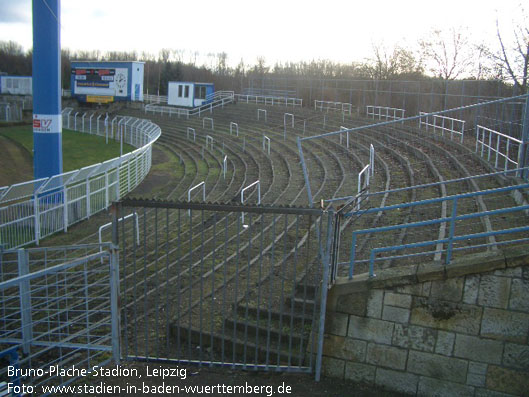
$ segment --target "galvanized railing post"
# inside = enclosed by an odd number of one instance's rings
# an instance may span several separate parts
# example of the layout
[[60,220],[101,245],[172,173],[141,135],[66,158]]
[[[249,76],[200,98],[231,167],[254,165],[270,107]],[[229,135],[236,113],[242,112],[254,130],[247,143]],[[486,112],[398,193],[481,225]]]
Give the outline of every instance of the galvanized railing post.
[[64,232],[67,232],[68,226],[68,197],[67,190],[66,186],[64,186],[63,191],[63,219],[64,225],[63,223],[64,228]]
[[40,237],[40,217],[39,198],[37,193],[35,193],[34,196],[34,231],[35,241],[36,245],[39,245]]
[[529,179],[529,170],[525,169],[529,164],[529,101],[529,97],[527,97],[525,103],[523,114],[522,133],[521,138],[521,142],[519,146],[518,161],[518,168],[523,169],[519,171],[518,176],[524,179]]
[[120,364],[121,354],[121,348],[120,344],[121,340],[120,336],[121,330],[121,320],[119,300],[119,265],[118,214],[118,209],[116,205],[113,205],[111,210],[112,212],[112,241],[113,243],[109,253],[110,267],[110,275],[111,321],[111,334],[113,359],[116,364]]
[[446,253],[446,264],[449,264],[452,256],[453,240],[455,233],[455,222],[457,215],[457,204],[458,200],[456,196],[453,200],[452,212],[450,224],[449,234]]
[[[24,280],[19,285],[19,290],[21,322],[22,339],[23,341],[22,346],[24,354],[29,354],[30,350],[31,341],[33,337],[32,332],[31,300],[30,284],[30,280]],[[20,248],[17,253],[18,255],[18,276],[20,277],[29,274],[29,261],[28,252],[24,249]]]
[[326,302],[329,284],[329,273],[330,255],[332,247],[333,236],[332,229],[332,221],[335,213],[329,210],[328,214],[327,235],[325,251],[322,259],[323,263],[323,277],[321,289],[320,306],[320,315],[318,327],[318,338],[315,373],[315,380],[319,382],[321,375],[321,371],[323,347],[323,343],[325,328]]

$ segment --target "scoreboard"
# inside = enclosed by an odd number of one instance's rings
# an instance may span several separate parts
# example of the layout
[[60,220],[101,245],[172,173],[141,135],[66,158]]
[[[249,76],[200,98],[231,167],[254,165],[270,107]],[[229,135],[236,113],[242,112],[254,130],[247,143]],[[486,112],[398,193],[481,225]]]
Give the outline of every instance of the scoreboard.
[[86,95],[88,103],[93,99],[98,102],[101,102],[101,96],[107,96],[105,102],[110,102],[114,101],[114,97],[128,97],[128,92],[127,88],[128,84],[128,68],[84,68],[72,68],[71,72],[74,84],[74,92],[78,95]]
[[143,101],[144,62],[136,61],[73,61],[71,64],[71,87],[72,97],[77,99],[80,102],[86,102],[103,103],[119,101]]

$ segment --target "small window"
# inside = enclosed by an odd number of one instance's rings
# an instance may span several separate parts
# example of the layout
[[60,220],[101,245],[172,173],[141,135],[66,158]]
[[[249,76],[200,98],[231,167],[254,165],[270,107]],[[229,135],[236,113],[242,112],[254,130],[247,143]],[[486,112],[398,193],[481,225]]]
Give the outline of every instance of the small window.
[[185,87],[185,93],[184,97],[187,98],[189,97],[189,87],[187,84]]
[[195,86],[195,99],[206,99],[206,87],[204,86]]
[[178,97],[182,97],[183,87],[184,86],[180,85],[178,87]]

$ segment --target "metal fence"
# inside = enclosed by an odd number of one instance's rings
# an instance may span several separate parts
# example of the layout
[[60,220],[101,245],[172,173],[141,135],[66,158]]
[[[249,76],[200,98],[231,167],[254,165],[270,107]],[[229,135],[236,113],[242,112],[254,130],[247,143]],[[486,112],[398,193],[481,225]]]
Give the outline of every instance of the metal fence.
[[[433,260],[438,259],[449,265],[456,253],[477,252],[483,250],[496,249],[501,245],[529,242],[529,229],[528,222],[529,206],[526,201],[523,205],[511,206],[503,198],[507,194],[527,192],[529,184],[522,184],[494,189],[460,194],[383,207],[366,209],[361,212],[353,211],[343,215],[347,217],[368,216],[381,213],[390,218],[401,211],[419,212],[424,214],[424,221],[398,224],[387,226],[354,230],[350,238],[343,236],[341,240],[350,246],[350,256],[348,262],[335,264],[339,267],[346,267],[346,271],[335,270],[339,274],[346,274],[352,279],[356,268],[360,266],[364,272],[367,266],[370,277],[374,277],[376,264],[404,258],[429,256]],[[361,256],[357,254],[358,241],[367,234],[372,241],[377,241]],[[468,211],[473,208],[477,198],[489,203],[495,202],[494,208],[483,211]],[[399,237],[404,230],[409,235],[420,235],[419,241],[397,244],[393,242],[402,241]],[[432,212],[432,208],[440,208],[447,203],[449,216],[437,217]],[[431,186],[413,187],[408,189],[427,189]],[[484,224],[483,231],[478,231],[476,226]],[[517,219],[505,218],[509,214]],[[377,195],[385,193],[378,191]],[[433,236],[432,240],[427,238]]]
[[0,121],[12,122],[15,121],[21,121],[23,118],[23,109],[21,104],[9,102],[0,102]]
[[178,117],[182,116],[188,118],[197,115],[199,116],[204,113],[209,111],[211,113],[215,108],[222,107],[234,101],[234,93],[231,91],[217,91],[211,96],[207,98],[209,102],[197,107],[190,109],[171,106],[165,106],[154,104],[149,104],[144,106],[144,110],[146,114],[150,112],[154,114],[167,115],[170,117],[175,114]]
[[104,162],[50,177],[16,184],[0,188],[0,243],[7,248],[15,248],[31,243],[39,243],[41,239],[58,231],[67,231],[69,226],[107,208],[112,202],[122,197],[133,189],[145,178],[151,167],[152,144],[159,138],[161,131],[157,125],[147,120],[118,116],[110,119],[108,115],[76,112],[67,107],[63,112],[63,125],[67,128],[112,139],[138,147],[134,151]]
[[[346,216],[347,220],[338,234],[344,232],[352,234],[337,237],[340,245],[332,262],[337,267],[333,273],[352,277],[355,272],[368,272],[373,276],[377,264],[384,266],[405,261],[416,256],[426,256],[449,263],[455,255],[494,249],[502,244],[515,244],[527,241],[528,219],[527,192],[529,186],[516,176],[529,181],[529,102],[525,96],[495,100],[467,107],[488,111],[487,107],[507,106],[525,104],[524,120],[519,120],[522,139],[516,139],[509,135],[478,126],[476,142],[469,138],[463,143],[450,142],[452,137],[463,134],[457,134],[456,123],[454,118],[454,130],[447,132],[446,128],[452,129],[451,124],[445,124],[444,133],[438,134],[439,128],[428,131],[417,129],[415,122],[436,119],[438,124],[449,123],[452,118],[447,116],[462,110],[458,108],[348,128],[342,126],[339,130],[309,137],[298,137],[298,148],[310,205],[314,201],[308,176],[310,171],[304,158],[302,143],[308,140],[338,138],[345,134],[373,136],[369,134],[370,128],[394,137],[414,135],[409,130],[415,128],[417,142],[421,142],[421,135],[427,132],[436,134],[434,140],[444,147],[443,152],[449,156],[455,145],[461,145],[462,152],[474,150],[488,161],[488,165],[478,166],[482,169],[497,169],[497,173],[471,176],[465,166],[452,157],[466,177],[448,181],[439,178],[440,182],[424,185],[366,194],[359,185],[357,201],[365,201],[375,195],[384,203],[387,197],[405,195],[412,199],[397,205],[381,205],[374,208],[356,204],[353,210]],[[354,200],[355,195],[324,200],[325,203]],[[339,252],[348,257],[346,262],[340,261]],[[376,226],[380,219],[386,219],[382,226]],[[429,198],[419,200],[415,197]]]
[[273,106],[288,106],[299,107],[303,106],[303,101],[299,98],[293,98],[280,96],[262,95],[253,95],[239,94],[235,94],[236,100],[242,102],[246,103],[250,103],[263,104]]
[[[431,117],[427,116],[423,119],[424,118],[419,119],[419,128],[425,127],[427,132],[429,131],[429,127],[432,127],[434,133],[440,133],[443,138],[445,133],[450,134],[450,139],[453,140],[455,134],[460,137],[460,143],[463,143],[465,127],[465,121],[454,118],[439,115],[435,115]],[[426,115],[427,113],[423,112],[419,112],[420,115]]]
[[496,168],[502,168],[507,171],[510,168],[518,168],[522,160],[523,152],[523,146],[521,140],[494,130],[478,125],[476,125],[476,153],[479,153],[481,157],[486,158],[488,162],[494,160],[494,164]]
[[351,115],[353,106],[349,103],[338,102],[328,101],[314,100],[314,109],[322,111],[339,111]]
[[[119,325],[118,294],[119,280],[117,252],[111,244],[25,249],[0,253],[1,267],[0,297],[0,357],[9,360],[0,369],[0,379],[6,382],[7,391],[12,395],[34,394],[43,395],[54,395],[52,387],[70,384],[95,366],[104,366],[112,360],[119,362]],[[99,252],[100,247],[104,248],[104,252]]]
[[381,106],[366,105],[366,113],[367,117],[374,119],[383,120],[381,119],[388,120],[393,119],[391,120],[401,119],[405,117],[405,110],[403,109],[394,108]]
[[326,230],[328,217],[319,209],[161,202],[126,199],[119,204],[118,218],[133,210],[141,215],[142,243],[136,245],[134,223],[119,225],[119,244],[122,250],[121,261],[123,320],[122,346],[123,356],[130,359],[231,367],[255,370],[309,372],[315,369],[319,375],[322,342],[320,328],[324,320],[326,285],[327,269],[324,249],[329,234],[320,232]]
[[144,103],[151,103],[155,104],[162,103],[167,103],[168,98],[167,96],[153,95],[149,94],[145,94],[143,95],[144,99]]

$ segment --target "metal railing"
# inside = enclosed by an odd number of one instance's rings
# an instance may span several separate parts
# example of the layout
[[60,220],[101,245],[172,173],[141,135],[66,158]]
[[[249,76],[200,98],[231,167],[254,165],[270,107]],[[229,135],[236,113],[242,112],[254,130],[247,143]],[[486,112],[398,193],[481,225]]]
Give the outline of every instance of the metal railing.
[[[494,163],[494,167],[498,169],[500,167],[507,171],[512,164],[512,168],[518,168],[522,148],[522,141],[513,137],[485,127],[478,125],[476,127],[476,146],[475,150],[482,158],[486,157],[489,162],[491,161],[491,156],[495,156]],[[499,163],[503,161],[503,166]]]
[[296,90],[289,90],[262,88],[249,87],[242,90],[242,95],[261,96],[266,96],[283,97],[291,98],[296,97],[297,93]]
[[4,102],[0,102],[0,121],[4,121],[8,122],[15,121],[21,121],[23,117],[23,113],[22,111],[23,107],[16,103]]
[[[477,212],[462,213],[457,204],[469,199],[473,200],[478,197],[489,198],[499,194],[512,193],[529,189],[529,184],[517,185],[475,192],[466,193],[376,208],[372,208],[362,211],[362,216],[381,212],[388,217],[392,217],[392,211],[399,211],[406,209],[420,211],[430,205],[439,205],[444,202],[452,203],[451,216],[426,220],[417,222],[378,227],[353,231],[352,235],[348,274],[349,278],[353,278],[355,265],[367,262],[369,266],[369,274],[372,278],[375,274],[374,266],[376,261],[384,261],[406,257],[430,255],[438,253],[445,253],[445,264],[451,263],[454,251],[474,249],[529,241],[528,233],[529,225],[475,233],[468,233],[464,222],[466,221],[512,213],[527,213],[529,207],[527,203],[518,206]],[[422,241],[406,244],[379,246],[370,250],[369,259],[359,260],[356,254],[357,239],[359,235],[369,234],[371,239],[378,241],[392,241],[391,235],[385,233],[399,232],[404,229],[415,230],[419,233],[425,233],[425,228],[433,227],[437,229],[440,225],[444,225],[444,229],[448,231],[448,237]],[[482,241],[491,236],[506,236],[518,233],[514,238],[490,243]],[[399,251],[408,251],[408,253],[390,256],[381,256],[385,252],[395,253]],[[360,215],[354,211],[344,215],[348,217]],[[423,248],[435,246],[435,250],[422,250]],[[464,230],[460,235],[456,233],[456,223],[458,230]],[[455,246],[459,242],[464,242],[459,245]]]
[[240,102],[262,104],[274,106],[285,106],[302,107],[303,103],[303,100],[299,98],[294,98],[278,96],[259,95],[255,95],[235,94],[235,99]]
[[197,115],[199,116],[208,111],[212,113],[213,109],[220,107],[224,107],[225,105],[233,102],[234,96],[232,92],[225,91],[221,91],[208,103],[191,109],[172,107],[174,106],[162,106],[154,104],[145,105],[144,108],[145,113],[153,112],[152,114],[168,115],[170,117],[175,114],[178,117],[183,116],[187,118]]
[[235,93],[233,92],[235,91],[226,91],[220,90],[222,91],[216,91],[207,95],[205,99],[209,102],[210,101],[215,101],[224,98],[234,98]]
[[[122,281],[123,328],[122,351],[126,359],[182,364],[191,363],[210,366],[223,366],[250,370],[302,372],[320,371],[326,293],[328,276],[327,256],[320,253],[328,246],[328,233],[321,232],[330,221],[330,216],[317,209],[228,204],[184,203],[124,199],[118,206],[118,217],[131,211],[152,211],[155,222],[153,233],[161,238],[143,237],[144,241],[136,249],[131,239],[132,224],[117,223],[120,247],[129,254],[120,256]],[[168,227],[175,231],[174,235],[165,234]],[[146,264],[142,259],[148,251],[149,259]],[[241,215],[243,211],[247,227],[243,226]],[[193,216],[186,217],[186,211],[192,211]],[[142,260],[142,268],[135,266]]]
[[[118,364],[120,359],[119,338],[119,308],[118,304],[119,286],[118,257],[116,249],[110,244],[103,244],[104,252],[99,252],[99,244],[76,246],[24,249],[1,253],[2,263],[0,289],[2,317],[0,321],[0,357],[10,354],[12,363],[25,372],[29,372],[28,376],[9,376],[8,365],[0,367],[0,379],[7,379],[15,395],[36,393],[40,395],[53,394],[48,388],[68,384],[79,378],[81,371],[91,372],[94,366],[106,366],[112,359]],[[74,367],[78,370],[67,376],[61,375],[60,370]],[[25,393],[17,392],[17,387],[26,389]]]
[[86,118],[76,113],[72,116],[73,110],[67,107],[63,112],[63,124],[66,128],[79,127],[79,131],[111,138],[138,148],[134,151],[104,162],[50,177],[16,184],[0,188],[0,243],[7,248],[15,248],[31,243],[39,244],[41,239],[59,231],[67,231],[69,226],[109,207],[112,202],[122,197],[132,190],[143,180],[150,170],[152,159],[152,144],[160,137],[161,129],[150,121],[131,117],[116,116],[112,120],[107,116],[103,119],[99,117],[91,122],[79,123],[77,119]]
[[426,115],[425,117],[419,119],[419,128],[422,128],[423,125],[426,126],[426,132],[430,131],[428,127],[433,127],[433,133],[440,132],[443,137],[445,132],[450,134],[450,139],[453,140],[454,134],[460,136],[460,142],[463,143],[465,122],[464,120],[439,115],[427,116],[427,113],[423,112],[420,112],[420,115]]
[[350,115],[352,112],[352,107],[353,107],[351,103],[335,102],[330,101],[314,100],[314,109],[322,111],[339,111]]
[[387,120],[392,120],[403,119],[405,116],[405,110],[403,109],[387,107],[380,106],[366,105],[366,113],[368,117],[375,119],[382,120],[382,119]]
[[158,104],[159,103],[167,103],[168,97],[166,96],[153,95],[149,94],[145,94],[143,95],[144,101],[144,103],[148,103],[146,102]]

